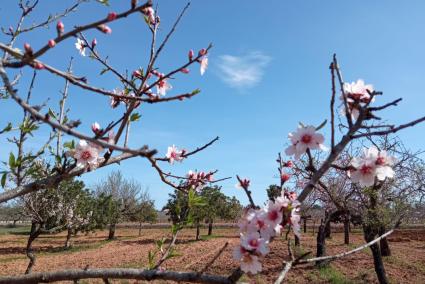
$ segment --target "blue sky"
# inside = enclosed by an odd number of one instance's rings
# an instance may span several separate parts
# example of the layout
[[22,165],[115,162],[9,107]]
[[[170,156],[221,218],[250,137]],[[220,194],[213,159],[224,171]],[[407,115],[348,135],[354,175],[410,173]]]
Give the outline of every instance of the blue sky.
[[[143,106],[140,110],[143,119],[132,126],[131,147],[147,144],[164,154],[171,143],[190,150],[220,135],[220,141],[205,151],[171,168],[176,174],[183,174],[191,169],[208,170],[219,169],[218,178],[239,175],[251,178],[253,195],[258,202],[265,200],[265,188],[276,181],[276,155],[287,145],[287,133],[295,129],[299,121],[317,125],[329,116],[330,77],[328,68],[333,53],[337,53],[346,81],[353,81],[361,78],[385,93],[376,104],[403,97],[403,102],[395,109],[382,113],[382,117],[395,125],[424,115],[425,98],[422,87],[425,74],[425,2],[419,0],[406,3],[401,1],[287,1],[273,0],[268,2],[194,0],[158,62],[157,67],[164,72],[185,63],[188,49],[198,50],[212,42],[214,46],[210,54],[210,67],[204,76],[200,77],[197,66],[193,66],[190,75],[179,74],[171,83],[174,87],[169,96],[200,88],[202,93],[189,101]],[[138,14],[110,25],[113,31],[111,35],[104,35],[95,30],[84,34],[89,38],[97,37],[99,54],[109,56],[111,64],[122,72],[146,65],[149,41],[146,25]],[[70,117],[84,121],[79,130],[89,133],[90,124],[96,120],[103,125],[122,114],[123,108],[110,110],[107,98],[71,86],[68,105],[71,109]],[[62,43],[40,59],[55,67],[65,69],[71,56],[75,57],[74,73],[86,76],[92,84],[110,89],[120,86],[118,80],[107,74],[99,77],[100,66],[88,58],[80,56],[74,46],[75,40],[71,39]],[[148,188],[158,208],[164,204],[171,189],[161,183],[155,171],[141,158],[123,162],[119,168],[127,177],[132,177]],[[82,5],[78,11],[63,20],[66,28],[100,19],[111,11],[119,12],[127,9],[130,1],[110,0],[111,6],[105,7],[93,1]],[[41,71],[34,92],[34,104],[44,102],[48,97],[52,105],[56,106],[63,80]],[[157,1],[162,24],[159,39],[163,38],[186,3],[182,1]],[[70,6],[73,1],[42,1],[32,17],[27,20],[26,26],[45,18],[48,12],[54,13]],[[28,42],[36,49],[55,36],[55,30],[54,26],[20,38],[15,46],[22,48],[24,42]],[[424,148],[425,124],[399,133],[406,145],[413,149]],[[5,1],[0,8],[1,26],[15,25],[19,11],[15,1]],[[11,102],[1,101],[0,126],[17,119],[21,111]],[[82,178],[89,186],[119,166],[112,166],[86,175]],[[245,196],[233,186],[237,182],[233,179],[222,183],[224,194],[239,196],[243,204],[247,202]],[[46,127],[27,146],[34,147],[48,136]],[[5,144],[0,151],[0,160],[6,160],[11,147]],[[23,97],[29,81],[23,79],[19,88]],[[28,76],[33,71],[27,67],[23,72]],[[324,134],[329,134],[328,129],[323,129]]]

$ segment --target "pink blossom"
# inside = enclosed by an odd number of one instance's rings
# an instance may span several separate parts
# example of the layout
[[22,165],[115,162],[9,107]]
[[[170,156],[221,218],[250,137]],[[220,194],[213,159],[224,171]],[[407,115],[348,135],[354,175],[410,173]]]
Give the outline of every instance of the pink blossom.
[[261,238],[260,234],[257,232],[250,232],[246,234],[241,236],[241,245],[248,250],[257,252],[262,255],[266,255],[269,251],[266,240],[263,238]]
[[[343,88],[348,102],[361,102],[365,103],[369,102],[371,98],[370,93],[374,92],[373,85],[365,85],[364,81],[360,79],[356,82],[348,83],[344,83]],[[341,101],[345,98],[341,97]]]
[[192,50],[191,49],[188,53],[188,57],[189,61],[193,61],[192,60],[194,56],[194,51]]
[[80,140],[79,143],[76,148],[75,152],[73,156],[76,159],[77,163],[77,167],[84,168],[93,168],[97,167],[98,160],[99,156],[99,148],[95,147],[88,143],[84,140]]
[[247,273],[258,274],[256,273],[261,272],[262,268],[262,265],[260,261],[259,260],[258,256],[250,254],[244,254],[241,260],[241,270]]
[[183,155],[184,151],[180,150],[174,145],[173,145],[169,147],[168,148],[166,156],[170,164],[173,164],[175,160],[176,161],[180,162],[184,159]]
[[158,82],[157,87],[157,91],[158,95],[165,96],[167,92],[168,91],[172,89],[172,87],[168,82],[166,79],[162,79],[162,80]]
[[185,74],[188,74],[190,72],[188,68],[182,68],[180,71]]
[[205,56],[201,59],[200,64],[200,73],[202,76],[205,72],[208,66],[208,58],[209,57]]
[[84,41],[79,38],[77,38],[77,42],[75,44],[76,49],[78,50],[81,56],[86,56],[85,51],[86,46],[84,42]]
[[24,45],[24,49],[26,53],[32,55],[33,51],[32,48],[29,43],[25,43]]
[[281,182],[283,183],[287,182],[290,178],[290,175],[286,173],[282,173],[281,176]]
[[288,137],[292,145],[285,149],[285,153],[288,155],[295,155],[295,159],[299,159],[301,155],[305,153],[308,149],[312,150],[317,149],[326,150],[326,148],[323,144],[324,140],[324,136],[320,133],[316,133],[316,128],[313,126],[299,126],[296,132],[289,133]]
[[276,232],[280,232],[281,227],[280,224],[282,221],[282,214],[281,210],[282,208],[279,203],[274,204],[274,202],[270,200],[264,209],[264,213],[265,213],[264,219],[265,223],[275,230]]

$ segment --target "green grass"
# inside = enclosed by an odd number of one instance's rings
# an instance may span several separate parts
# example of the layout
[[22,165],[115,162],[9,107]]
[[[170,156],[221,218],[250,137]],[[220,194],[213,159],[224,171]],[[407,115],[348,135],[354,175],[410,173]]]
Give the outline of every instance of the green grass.
[[17,235],[28,235],[30,230],[30,226],[20,226],[14,227],[0,226],[0,235],[12,234]]
[[324,267],[323,267],[318,270],[319,274],[319,277],[333,284],[350,284],[354,283],[352,281],[347,279],[343,274],[331,266],[329,265]]

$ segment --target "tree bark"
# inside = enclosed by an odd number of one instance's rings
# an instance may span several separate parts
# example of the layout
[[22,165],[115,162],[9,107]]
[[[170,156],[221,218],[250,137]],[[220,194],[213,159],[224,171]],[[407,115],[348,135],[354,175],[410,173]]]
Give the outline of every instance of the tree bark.
[[304,233],[307,233],[307,218],[304,218],[303,222],[304,220]]
[[65,244],[65,249],[69,249],[71,246],[71,241],[72,231],[71,227],[68,227],[67,232],[67,234]]
[[[317,242],[316,257],[326,256],[326,241],[325,230],[325,226],[322,221],[318,229],[317,235],[317,239],[316,240]],[[323,262],[318,261],[317,260],[316,265],[319,266],[323,265]]]
[[139,222],[139,227],[138,236],[140,237],[141,236],[142,226],[142,222]]
[[[328,221],[326,221],[325,224],[325,237],[329,239],[331,238],[331,224],[330,220]],[[327,219],[329,218],[324,218]]]
[[[380,240],[380,244],[381,256],[391,256],[391,250],[389,245],[388,240],[387,238],[384,238]],[[385,233],[385,227],[383,226],[381,226],[378,232],[379,232],[379,235],[381,235]]]
[[348,215],[346,215],[344,219],[344,244],[348,245],[350,242],[350,220]]
[[111,224],[110,223],[109,230],[108,240],[113,240],[115,239],[115,235],[116,225],[115,223]]
[[[381,254],[380,248],[378,244],[377,243],[370,246],[372,253],[374,261],[374,267],[380,284],[387,284],[389,283],[387,278],[385,269]],[[371,226],[367,225],[363,225],[364,237],[367,243],[373,240],[374,240],[376,235],[377,235],[371,227]]]
[[295,246],[300,246],[300,240],[298,236],[295,236]]
[[40,235],[40,229],[41,225],[34,222],[32,222],[31,227],[30,236],[29,236],[26,248],[26,254],[30,261],[29,261],[25,274],[27,274],[31,273],[33,266],[35,265],[36,257],[32,249],[32,244],[36,238]]
[[211,236],[212,234],[213,224],[213,220],[211,219],[209,220],[208,229],[208,236]]
[[196,238],[195,238],[197,242],[200,238],[199,239],[200,235],[200,225],[198,221],[196,224]]

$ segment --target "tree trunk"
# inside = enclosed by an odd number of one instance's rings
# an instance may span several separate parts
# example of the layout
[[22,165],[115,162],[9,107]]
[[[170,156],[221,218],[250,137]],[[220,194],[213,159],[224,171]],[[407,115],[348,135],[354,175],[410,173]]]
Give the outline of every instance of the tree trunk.
[[140,237],[141,236],[142,226],[142,222],[139,222],[139,227],[138,236]]
[[315,227],[316,221],[315,218],[313,222],[312,234],[314,237],[315,233]]
[[111,224],[110,223],[109,230],[108,240],[113,240],[115,239],[115,235],[116,225],[115,223]]
[[295,236],[295,246],[300,246],[300,240],[298,236]]
[[[391,251],[387,238],[384,238],[380,240],[380,244],[381,256],[391,256]],[[381,226],[378,232],[379,232],[379,235],[381,235],[385,233],[386,231],[385,227],[383,226]]]
[[200,235],[200,225],[198,221],[196,224],[196,240],[197,242],[200,238],[199,239]]
[[212,234],[213,224],[213,220],[211,219],[209,220],[208,229],[208,236],[211,236]]
[[[332,222],[328,221],[326,222],[325,223],[325,237],[329,239],[331,238],[331,223]],[[325,219],[327,219],[326,217]]]
[[[387,284],[389,283],[387,278],[385,269],[381,254],[380,248],[378,244],[376,243],[372,245],[371,244],[370,248],[372,252],[374,261],[374,267],[380,284]],[[363,228],[364,233],[364,237],[367,243],[368,242],[373,241],[376,237],[377,235],[372,228],[368,225],[364,225]]]
[[[325,226],[322,221],[318,229],[317,236],[317,242],[316,257],[326,256],[326,241],[325,230]],[[316,265],[320,266],[323,265],[323,262],[317,260]]]
[[304,218],[303,222],[304,220],[304,233],[307,233],[307,218]]
[[350,242],[350,221],[348,216],[346,216],[344,220],[344,244],[348,245]]
[[65,244],[65,249],[69,249],[71,246],[71,241],[72,231],[71,227],[68,227],[66,239]]
[[27,274],[31,273],[32,269],[35,264],[36,258],[35,254],[33,253],[32,246],[33,241],[40,235],[40,227],[42,226],[33,222],[31,225],[31,229],[26,248],[26,254],[27,256],[30,260],[26,269],[25,274]]

